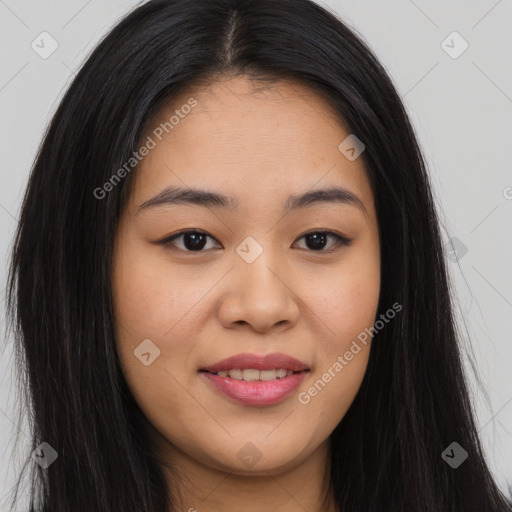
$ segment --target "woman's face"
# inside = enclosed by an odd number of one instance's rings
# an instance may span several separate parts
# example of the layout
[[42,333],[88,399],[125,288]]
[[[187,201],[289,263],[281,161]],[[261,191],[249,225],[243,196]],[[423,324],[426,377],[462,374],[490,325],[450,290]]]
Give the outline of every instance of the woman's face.
[[[327,439],[353,402],[366,370],[371,339],[364,345],[357,336],[374,325],[380,289],[380,249],[374,200],[362,160],[338,146],[350,135],[338,122],[323,99],[302,86],[282,82],[263,91],[256,91],[247,79],[239,76],[176,98],[172,106],[161,110],[141,142],[149,149],[135,172],[132,192],[120,222],[115,248],[113,287],[118,349],[125,377],[137,403],[152,426],[161,453],[180,456],[209,467],[239,474],[260,474],[294,467],[327,446]],[[232,198],[221,200],[190,192],[179,199],[172,190],[195,189]],[[338,193],[300,197],[322,189],[338,189]],[[222,363],[225,359],[248,353],[248,358]],[[290,357],[303,365],[294,366]]]

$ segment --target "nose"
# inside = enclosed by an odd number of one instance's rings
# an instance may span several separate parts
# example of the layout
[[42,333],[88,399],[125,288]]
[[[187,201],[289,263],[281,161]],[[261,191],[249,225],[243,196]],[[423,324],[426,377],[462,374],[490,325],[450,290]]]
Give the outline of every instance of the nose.
[[285,271],[285,265],[279,263],[279,258],[269,257],[269,251],[264,251],[254,262],[248,263],[237,256],[234,264],[235,268],[229,273],[229,279],[224,297],[218,312],[218,318],[225,328],[238,329],[248,326],[257,332],[271,334],[287,330],[297,323],[300,311],[299,306],[300,301],[293,291],[293,278],[290,273]]

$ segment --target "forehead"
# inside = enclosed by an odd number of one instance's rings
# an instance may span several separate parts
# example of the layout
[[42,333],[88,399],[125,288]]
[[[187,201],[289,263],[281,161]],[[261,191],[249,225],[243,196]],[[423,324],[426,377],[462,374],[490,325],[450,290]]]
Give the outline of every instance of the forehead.
[[178,96],[161,108],[151,121],[150,126],[143,138],[151,137],[155,144],[141,162],[134,177],[134,201],[140,202],[167,186],[213,186],[246,202],[256,195],[278,199],[281,190],[286,196],[319,186],[342,185],[360,196],[363,201],[371,201],[371,192],[362,157],[350,162],[337,148],[350,133],[325,99],[306,86],[289,82],[279,82],[263,87],[253,83],[244,76],[217,81],[207,86],[193,88]]

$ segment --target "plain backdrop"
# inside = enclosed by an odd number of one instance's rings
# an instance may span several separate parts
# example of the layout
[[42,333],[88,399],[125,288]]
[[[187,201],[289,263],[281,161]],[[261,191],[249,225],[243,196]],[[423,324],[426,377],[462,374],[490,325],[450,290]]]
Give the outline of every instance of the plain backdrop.
[[[454,249],[447,260],[457,299],[459,320],[471,337],[473,359],[488,396],[488,402],[470,371],[479,428],[491,467],[501,488],[509,495],[512,484],[512,338],[511,334],[512,302],[512,158],[510,148],[512,140],[512,0],[451,1],[441,0],[396,0],[392,1],[330,0],[322,3],[336,12],[369,43],[392,78],[406,106],[427,159],[441,217],[444,242]],[[9,253],[30,168],[43,132],[65,89],[87,55],[109,28],[138,3],[134,1],[106,0],[55,0],[49,3],[30,0],[0,0],[0,156],[0,258],[5,262],[0,273],[0,289],[2,293],[1,328],[4,333],[4,293]],[[20,465],[31,453],[14,454],[10,445],[17,429],[27,434],[27,424],[15,424],[12,340],[6,339],[0,352],[0,510],[4,510],[6,496],[13,484]],[[59,46],[48,58],[44,58],[32,48],[33,41],[39,41],[45,31]]]

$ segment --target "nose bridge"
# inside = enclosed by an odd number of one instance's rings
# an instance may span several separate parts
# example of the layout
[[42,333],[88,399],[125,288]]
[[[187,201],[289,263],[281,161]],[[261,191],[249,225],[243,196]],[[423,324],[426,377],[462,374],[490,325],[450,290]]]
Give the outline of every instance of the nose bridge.
[[277,324],[287,324],[296,322],[298,315],[298,307],[294,295],[286,283],[287,277],[280,271],[284,267],[279,264],[279,248],[270,246],[270,237],[260,237],[261,243],[254,236],[249,236],[237,246],[234,262],[233,283],[230,287],[230,292],[221,311],[220,319],[225,325],[243,322],[250,324],[258,331],[264,331]]
[[262,236],[257,234],[259,241],[253,236],[246,237],[236,248],[237,257],[235,260],[235,268],[236,272],[240,277],[241,282],[248,285],[249,292],[266,293],[279,293],[284,285],[283,280],[284,276],[279,276],[279,258],[283,256],[279,254],[280,248],[272,247],[271,236]]

